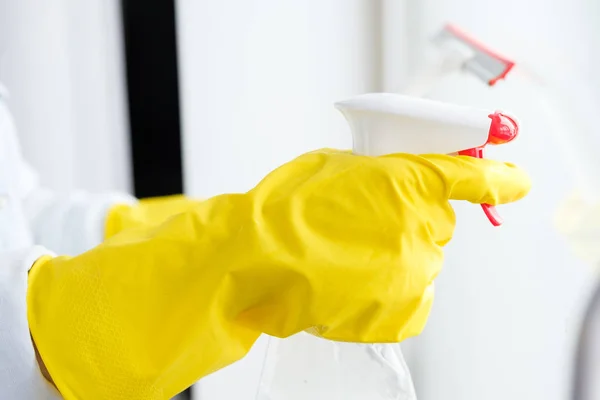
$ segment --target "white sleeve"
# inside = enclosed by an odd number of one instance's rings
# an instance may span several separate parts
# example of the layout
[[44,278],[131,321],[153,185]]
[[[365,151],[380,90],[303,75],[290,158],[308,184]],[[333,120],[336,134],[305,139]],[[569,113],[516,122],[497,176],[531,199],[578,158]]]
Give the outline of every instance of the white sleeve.
[[106,217],[110,208],[116,204],[131,204],[135,202],[135,198],[126,194],[113,193],[105,194],[92,194],[84,192],[77,192],[66,194],[58,194],[41,188],[37,188],[29,193],[23,202],[26,215],[32,231],[35,243],[51,249],[58,254],[69,255],[77,255],[90,249],[101,243],[104,237]]
[[0,187],[20,199],[35,243],[49,248],[58,253],[68,255],[77,255],[101,243],[104,237],[105,220],[109,208],[116,203],[130,203],[136,201],[133,197],[123,194],[111,194],[95,195],[87,193],[58,194],[44,189],[40,186],[37,174],[23,158],[20,149],[13,120],[3,99],[4,95],[0,86]]
[[21,400],[56,400],[61,398],[57,391],[45,379],[42,375],[36,360],[28,326],[26,297],[27,289],[27,278],[29,269],[38,258],[51,253],[39,245],[31,248],[18,251],[0,253],[0,391],[2,399]]

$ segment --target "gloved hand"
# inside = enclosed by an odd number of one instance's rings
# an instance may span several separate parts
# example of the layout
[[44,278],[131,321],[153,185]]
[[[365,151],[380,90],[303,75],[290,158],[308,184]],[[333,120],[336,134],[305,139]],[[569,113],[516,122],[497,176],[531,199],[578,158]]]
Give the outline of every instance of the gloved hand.
[[456,219],[448,199],[494,204],[516,201],[527,193],[531,184],[525,174],[513,165],[466,157],[397,155],[373,158],[328,150],[306,154],[274,171],[248,193],[216,196],[174,217],[161,226],[126,230],[81,256],[40,260],[29,273],[28,314],[33,340],[64,399],[168,399],[201,378],[243,357],[261,333],[285,337],[309,328],[328,339],[356,342],[397,342],[422,331],[433,300],[433,282],[443,263],[442,247],[451,239]]

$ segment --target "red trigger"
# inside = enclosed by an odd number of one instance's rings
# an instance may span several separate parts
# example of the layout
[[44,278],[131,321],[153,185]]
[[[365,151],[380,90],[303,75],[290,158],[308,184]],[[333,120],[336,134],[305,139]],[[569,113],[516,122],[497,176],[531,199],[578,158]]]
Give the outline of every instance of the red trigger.
[[[487,204],[481,204],[481,208],[482,208],[489,221],[495,226],[499,226],[503,223],[503,219],[499,214],[494,206]],[[484,158],[483,153],[484,147],[477,147],[479,148],[474,148],[461,151],[458,154],[460,155],[469,156],[477,158]]]
[[[497,112],[488,116],[492,119],[490,127],[487,141],[483,146],[461,151],[457,154],[479,158],[484,158],[484,147],[488,144],[495,145],[507,143],[515,139],[518,134],[518,125],[515,120],[501,113]],[[487,204],[481,204],[482,209],[489,220],[494,226],[499,226],[503,223],[503,219],[496,210],[494,206]]]
[[469,156],[477,158],[484,158],[483,153],[484,148],[482,147],[476,147],[478,148],[474,148],[461,151],[457,154],[462,155]]

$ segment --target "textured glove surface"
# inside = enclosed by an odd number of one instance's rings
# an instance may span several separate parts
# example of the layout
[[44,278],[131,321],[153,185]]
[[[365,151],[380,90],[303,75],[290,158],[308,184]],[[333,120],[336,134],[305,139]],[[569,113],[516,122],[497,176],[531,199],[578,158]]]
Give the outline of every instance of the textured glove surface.
[[218,196],[195,204],[161,225],[125,230],[89,252],[73,258],[61,257],[40,262],[30,273],[28,295],[29,322],[33,337],[47,368],[65,399],[168,399],[202,377],[243,357],[261,333],[284,337],[305,330],[339,341],[366,342],[397,342],[420,332],[426,323],[433,297],[433,282],[443,263],[442,247],[452,238],[456,218],[448,200],[454,199],[494,205],[518,200],[528,192],[530,184],[526,175],[513,165],[466,157],[398,155],[374,158],[324,150],[304,155],[275,170],[248,193]]

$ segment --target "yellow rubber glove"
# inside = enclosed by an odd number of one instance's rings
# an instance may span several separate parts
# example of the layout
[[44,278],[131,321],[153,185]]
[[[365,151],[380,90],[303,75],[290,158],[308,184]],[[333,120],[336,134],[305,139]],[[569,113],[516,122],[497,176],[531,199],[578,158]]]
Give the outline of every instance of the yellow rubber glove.
[[85,399],[137,400],[168,399],[201,378],[243,357],[261,333],[284,337],[312,327],[325,338],[357,342],[397,342],[422,331],[433,299],[433,281],[443,264],[442,246],[451,239],[456,219],[448,199],[494,204],[516,201],[527,193],[531,184],[525,174],[513,165],[465,157],[400,155],[372,158],[331,151],[308,153],[272,172],[249,193],[218,196],[203,202],[157,227],[125,230],[89,252],[73,258],[63,257],[40,260],[29,274],[28,309],[32,337],[56,385],[66,400]]

